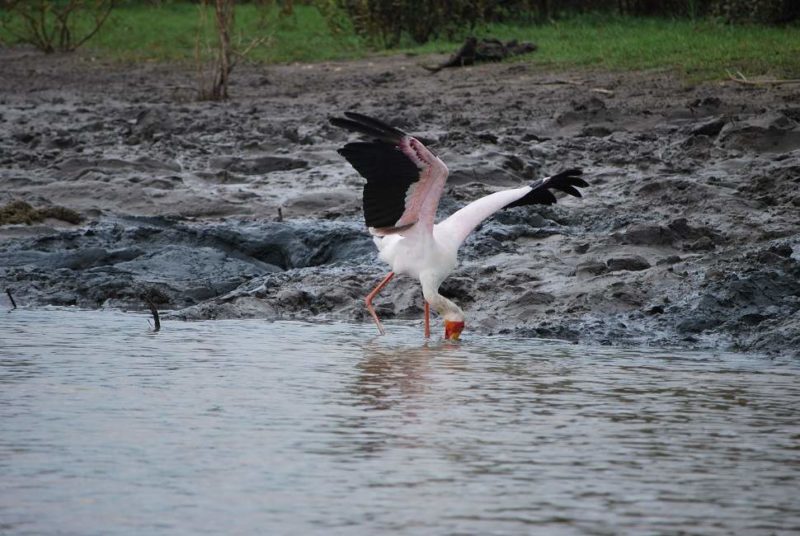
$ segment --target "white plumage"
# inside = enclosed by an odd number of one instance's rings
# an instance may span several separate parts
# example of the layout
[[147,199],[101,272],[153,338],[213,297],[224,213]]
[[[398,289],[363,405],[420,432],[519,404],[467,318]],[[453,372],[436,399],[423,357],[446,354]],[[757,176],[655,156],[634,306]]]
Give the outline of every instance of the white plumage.
[[481,222],[503,208],[532,204],[551,204],[557,201],[550,188],[580,197],[576,186],[587,187],[579,169],[571,169],[537,181],[528,186],[496,192],[472,202],[436,225],[435,216],[448,174],[447,166],[417,139],[376,119],[353,112],[345,112],[346,118],[332,118],[332,124],[368,136],[372,140],[348,143],[339,151],[367,181],[364,188],[364,207],[365,219],[379,252],[379,258],[393,269],[364,300],[381,334],[386,333],[372,305],[372,300],[397,273],[416,278],[420,281],[425,302],[425,336],[430,337],[429,308],[433,308],[444,318],[446,339],[458,339],[464,326],[464,313],[457,305],[439,293],[439,286],[457,266],[457,252],[467,237]]

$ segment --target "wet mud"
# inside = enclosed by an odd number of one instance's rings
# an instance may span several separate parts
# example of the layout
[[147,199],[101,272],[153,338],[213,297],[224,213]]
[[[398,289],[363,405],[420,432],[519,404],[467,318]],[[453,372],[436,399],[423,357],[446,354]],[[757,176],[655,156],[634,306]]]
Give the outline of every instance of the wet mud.
[[[691,84],[668,71],[617,73],[584,71],[551,73],[520,63],[488,64],[429,73],[420,66],[443,58],[391,57],[310,65],[238,66],[233,76],[231,102],[197,102],[192,66],[102,64],[85,55],[43,56],[26,49],[0,50],[0,206],[20,200],[39,210],[60,206],[80,214],[79,224],[56,219],[0,225],[0,288],[9,288],[20,306],[75,305],[83,307],[146,308],[145,295],[175,318],[240,318],[368,321],[362,297],[386,274],[360,218],[361,180],[335,151],[349,138],[327,122],[330,116],[352,109],[386,119],[423,139],[449,165],[451,175],[439,213],[445,215],[477,197],[570,167],[583,167],[589,184],[582,199],[562,198],[555,207],[516,207],[486,222],[466,241],[458,270],[443,284],[443,292],[465,308],[468,331],[617,345],[642,344],[800,354],[800,88],[744,86],[729,82]],[[422,295],[416,282],[397,277],[375,302],[383,318],[414,320],[421,322]]]

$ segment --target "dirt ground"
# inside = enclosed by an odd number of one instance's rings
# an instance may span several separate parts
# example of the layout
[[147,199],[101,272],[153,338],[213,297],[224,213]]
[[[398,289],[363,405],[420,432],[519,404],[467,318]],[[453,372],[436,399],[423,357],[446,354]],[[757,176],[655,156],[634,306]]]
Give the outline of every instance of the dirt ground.
[[[547,72],[523,63],[490,64],[429,73],[419,66],[442,58],[398,57],[304,65],[236,67],[228,103],[198,102],[192,66],[155,64],[109,65],[83,54],[45,56],[28,49],[0,49],[0,206],[21,199],[38,208],[57,205],[78,211],[85,220],[77,225],[59,221],[0,225],[0,289],[8,287],[21,305],[141,308],[145,295],[179,318],[292,318],[370,322],[363,309],[363,296],[385,273],[360,216],[361,179],[336,152],[349,136],[329,124],[327,118],[352,109],[381,118],[419,137],[448,164],[451,174],[439,214],[445,215],[477,197],[570,167],[583,167],[589,184],[582,199],[562,198],[555,207],[523,207],[502,212],[479,228],[462,249],[460,266],[442,289],[467,312],[467,331],[621,345],[638,344],[727,349],[800,355],[800,85],[750,86],[729,82],[690,84],[670,71],[619,73],[593,71]],[[382,317],[421,321],[422,296],[417,282],[399,277],[378,299]]]

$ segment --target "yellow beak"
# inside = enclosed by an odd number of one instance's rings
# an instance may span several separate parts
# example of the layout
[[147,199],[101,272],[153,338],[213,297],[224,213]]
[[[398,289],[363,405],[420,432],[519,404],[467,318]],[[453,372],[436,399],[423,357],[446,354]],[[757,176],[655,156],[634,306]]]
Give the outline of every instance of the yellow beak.
[[445,337],[446,339],[455,341],[459,340],[460,335],[463,330],[464,326],[464,322],[449,321],[445,320]]

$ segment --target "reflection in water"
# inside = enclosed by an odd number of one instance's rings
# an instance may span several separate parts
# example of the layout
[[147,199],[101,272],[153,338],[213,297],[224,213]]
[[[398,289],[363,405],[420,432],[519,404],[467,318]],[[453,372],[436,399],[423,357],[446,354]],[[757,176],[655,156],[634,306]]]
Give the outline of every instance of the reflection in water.
[[0,317],[0,527],[7,532],[104,534],[114,532],[251,533],[269,531],[285,533],[566,533],[788,533],[800,528],[798,440],[800,436],[800,368],[793,361],[777,362],[758,357],[581,347],[540,341],[518,341],[472,336],[458,344],[420,340],[418,329],[394,324],[387,337],[373,338],[371,325],[358,326],[248,321],[166,322],[157,335],[148,330],[145,316],[108,312],[18,311]]
[[364,357],[356,366],[358,372],[352,392],[356,397],[357,403],[378,410],[388,409],[401,400],[408,400],[421,393],[430,386],[430,362],[437,354],[427,345],[415,348],[385,348],[375,343],[368,343],[364,349]]
[[[389,444],[386,435],[377,431],[388,428],[390,435],[411,429],[411,425],[419,422],[419,406],[428,390],[435,388],[435,380],[432,376],[433,369],[463,370],[465,364],[458,345],[446,341],[426,342],[416,345],[381,344],[382,339],[369,339],[362,346],[363,356],[356,365],[356,374],[347,391],[353,396],[345,402],[366,410],[355,414],[348,414],[342,421],[339,433],[344,435],[349,443],[344,443],[343,454],[349,457],[355,451],[368,455],[379,452]],[[407,431],[403,438],[403,444],[422,445],[425,439]]]

